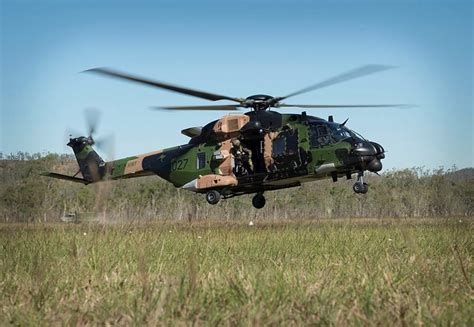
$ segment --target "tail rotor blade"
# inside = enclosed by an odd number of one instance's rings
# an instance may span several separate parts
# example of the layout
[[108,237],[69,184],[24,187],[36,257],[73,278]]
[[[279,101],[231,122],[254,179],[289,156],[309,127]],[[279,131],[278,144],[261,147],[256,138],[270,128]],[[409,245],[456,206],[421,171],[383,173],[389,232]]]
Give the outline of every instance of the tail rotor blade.
[[99,124],[100,116],[101,114],[99,110],[95,108],[88,108],[84,110],[84,111],[88,132],[88,136],[92,136],[97,130],[97,128]]
[[115,156],[115,137],[112,133],[105,136],[101,137],[96,140],[95,141],[95,146],[99,149],[104,152],[107,157],[108,160],[113,160]]

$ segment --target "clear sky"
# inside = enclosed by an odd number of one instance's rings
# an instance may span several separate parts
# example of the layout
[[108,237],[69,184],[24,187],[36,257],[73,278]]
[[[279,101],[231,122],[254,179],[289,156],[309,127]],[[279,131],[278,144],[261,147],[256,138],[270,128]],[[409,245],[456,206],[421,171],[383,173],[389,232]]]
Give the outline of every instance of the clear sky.
[[[65,129],[70,128],[85,132],[84,108],[95,107],[103,111],[98,136],[115,133],[116,157],[132,155],[188,142],[180,132],[182,128],[203,125],[226,112],[187,112],[173,113],[149,110],[151,106],[209,104],[205,100],[79,72],[95,67],[106,66],[172,83],[236,97],[244,97],[258,93],[284,95],[329,77],[365,64],[394,65],[398,68],[291,98],[293,103],[325,104],[394,103],[418,104],[414,109],[350,109],[312,110],[311,114],[325,118],[332,113],[338,122],[349,118],[348,127],[383,145],[388,152],[384,164],[386,168],[473,166],[473,1],[376,1],[370,2],[344,1],[167,1],[2,1],[1,6],[1,128],[0,151],[7,153],[19,151],[38,152],[66,152]],[[297,109],[286,109],[281,112],[301,112]]]

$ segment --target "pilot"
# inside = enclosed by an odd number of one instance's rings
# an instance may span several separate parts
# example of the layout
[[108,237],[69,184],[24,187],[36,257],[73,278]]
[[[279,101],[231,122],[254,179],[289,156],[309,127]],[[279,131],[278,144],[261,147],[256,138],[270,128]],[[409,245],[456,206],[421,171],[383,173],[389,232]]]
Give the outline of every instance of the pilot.
[[231,152],[235,159],[236,165],[236,171],[243,171],[249,174],[253,173],[253,165],[251,157],[252,157],[252,151],[241,144],[240,140],[236,139],[232,139],[232,147]]

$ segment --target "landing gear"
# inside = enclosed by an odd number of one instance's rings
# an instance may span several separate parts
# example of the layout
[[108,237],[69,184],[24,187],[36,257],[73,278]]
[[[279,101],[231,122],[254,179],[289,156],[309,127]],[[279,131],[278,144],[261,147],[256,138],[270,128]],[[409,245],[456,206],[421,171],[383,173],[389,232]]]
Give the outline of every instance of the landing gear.
[[262,193],[258,193],[253,197],[252,201],[252,205],[253,203],[254,208],[259,209],[263,208],[265,206],[266,200]]
[[220,201],[221,195],[218,191],[214,190],[213,190],[206,192],[206,199],[209,204],[214,205],[218,203]]
[[368,184],[366,183],[361,183],[357,182],[353,185],[353,189],[355,193],[364,194],[368,192]]
[[353,188],[354,192],[360,194],[364,194],[368,192],[368,184],[363,181],[363,172],[359,172],[357,177],[357,181],[353,186]]

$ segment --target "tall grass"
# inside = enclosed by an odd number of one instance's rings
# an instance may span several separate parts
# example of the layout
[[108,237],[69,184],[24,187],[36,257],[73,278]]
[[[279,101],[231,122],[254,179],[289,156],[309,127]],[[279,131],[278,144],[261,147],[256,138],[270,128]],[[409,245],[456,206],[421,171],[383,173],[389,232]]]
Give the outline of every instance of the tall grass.
[[104,225],[26,225],[0,224],[0,325],[99,324],[177,324],[184,323],[237,325],[260,324],[316,324],[411,325],[415,324],[474,325],[473,284],[473,220],[361,220],[258,223],[254,226],[238,223],[203,221],[196,223],[152,223]]

